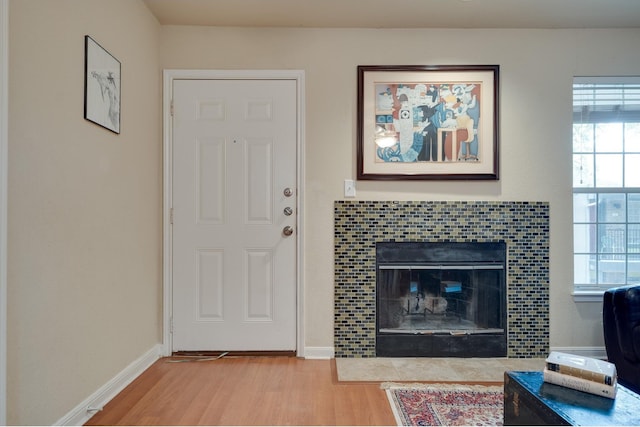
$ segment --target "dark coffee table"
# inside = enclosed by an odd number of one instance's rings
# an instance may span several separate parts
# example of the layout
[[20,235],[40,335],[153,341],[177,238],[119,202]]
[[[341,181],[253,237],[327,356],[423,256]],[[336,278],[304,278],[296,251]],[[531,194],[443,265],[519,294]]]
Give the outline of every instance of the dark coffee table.
[[504,425],[590,425],[609,426],[640,425],[640,395],[619,384],[616,399],[611,399],[544,382],[542,371],[529,372],[509,371],[504,374]]

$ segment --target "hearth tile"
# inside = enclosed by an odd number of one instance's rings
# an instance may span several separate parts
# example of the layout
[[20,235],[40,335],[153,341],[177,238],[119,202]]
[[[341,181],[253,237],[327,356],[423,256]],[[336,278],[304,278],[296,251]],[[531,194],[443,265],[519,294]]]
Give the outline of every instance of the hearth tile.
[[546,359],[540,358],[529,359],[511,358],[336,358],[336,365],[339,381],[392,381],[409,382],[413,381],[434,382],[502,382],[506,371],[542,371]]

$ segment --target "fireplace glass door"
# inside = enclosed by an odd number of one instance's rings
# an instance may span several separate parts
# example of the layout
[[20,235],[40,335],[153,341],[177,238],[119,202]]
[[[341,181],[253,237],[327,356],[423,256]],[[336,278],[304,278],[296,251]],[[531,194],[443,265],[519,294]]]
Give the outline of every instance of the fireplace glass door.
[[386,243],[379,247],[377,253],[377,336],[376,352],[378,356],[427,356],[498,357],[506,355],[506,321],[505,268],[504,245],[439,243],[424,249],[414,243]]
[[379,269],[379,331],[385,333],[460,333],[471,334],[504,332],[501,288],[504,272],[503,266],[489,265],[453,265],[449,266],[429,265],[381,265]]

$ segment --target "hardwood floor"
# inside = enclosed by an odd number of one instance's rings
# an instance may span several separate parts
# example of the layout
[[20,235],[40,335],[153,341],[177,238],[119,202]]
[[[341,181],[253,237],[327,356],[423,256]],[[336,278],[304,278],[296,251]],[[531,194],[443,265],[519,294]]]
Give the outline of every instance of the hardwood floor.
[[215,360],[172,363],[180,357],[160,359],[88,421],[87,425],[396,425],[385,394],[378,383],[338,383],[334,360],[306,360],[293,357],[246,357],[226,357]]

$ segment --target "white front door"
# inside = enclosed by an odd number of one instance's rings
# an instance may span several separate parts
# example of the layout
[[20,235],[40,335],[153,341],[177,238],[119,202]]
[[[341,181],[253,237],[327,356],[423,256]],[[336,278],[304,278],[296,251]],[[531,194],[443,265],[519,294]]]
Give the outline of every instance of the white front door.
[[205,350],[236,351],[290,351],[296,349],[296,238],[297,85],[295,80],[185,80],[173,81],[173,154],[173,236],[173,301],[173,351]]

